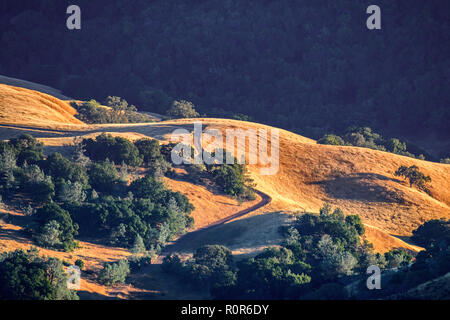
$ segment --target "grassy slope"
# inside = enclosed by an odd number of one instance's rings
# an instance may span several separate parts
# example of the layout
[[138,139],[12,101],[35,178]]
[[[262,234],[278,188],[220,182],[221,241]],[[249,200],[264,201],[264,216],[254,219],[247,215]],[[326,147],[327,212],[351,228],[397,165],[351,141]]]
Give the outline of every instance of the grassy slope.
[[[450,218],[450,165],[427,162],[383,152],[361,148],[318,145],[315,141],[280,129],[280,171],[274,176],[259,175],[259,166],[249,166],[249,170],[259,189],[272,197],[272,203],[247,216],[226,224],[208,235],[209,240],[215,238],[219,241],[231,246],[235,253],[244,254],[270,243],[272,238],[276,236],[277,227],[286,221],[286,211],[300,211],[317,212],[325,201],[343,208],[347,214],[359,214],[367,226],[366,238],[374,244],[377,250],[383,252],[394,247],[405,247],[413,250],[418,249],[403,242],[400,238],[409,236],[412,230],[425,221],[441,217]],[[257,128],[275,129],[264,125],[227,119],[186,119],[144,124],[85,125],[73,117],[75,111],[65,102],[44,94],[24,89],[0,85],[0,139],[6,139],[24,132],[28,132],[39,138],[54,151],[63,151],[75,136],[91,136],[106,132],[132,139],[150,137],[165,141],[169,140],[172,130],[181,128],[192,130],[194,121],[202,120],[204,127],[215,128],[224,131],[228,128]],[[227,198],[213,193],[203,187],[187,182],[166,180],[170,187],[186,194],[196,207],[193,214],[197,221],[197,229],[245,208]],[[398,166],[416,164],[421,170],[432,177],[431,196],[412,188],[392,175]],[[3,250],[22,243],[8,238],[6,232],[0,239]],[[111,255],[117,258],[122,257],[121,249]],[[92,289],[104,295],[106,289]],[[124,288],[123,295],[130,290]]]

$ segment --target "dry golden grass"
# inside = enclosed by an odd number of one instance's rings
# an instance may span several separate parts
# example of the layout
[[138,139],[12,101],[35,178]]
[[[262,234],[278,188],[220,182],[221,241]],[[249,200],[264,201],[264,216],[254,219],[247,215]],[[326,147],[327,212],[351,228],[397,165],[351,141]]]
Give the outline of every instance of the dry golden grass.
[[68,101],[63,101],[47,94],[23,88],[15,87],[3,84],[0,84],[0,123],[5,124],[44,127],[60,124],[84,124],[74,117],[76,110],[72,107]]
[[[442,217],[450,219],[450,165],[435,163],[364,148],[320,145],[313,140],[280,129],[280,167],[277,174],[264,176],[259,173],[260,165],[250,165],[249,170],[259,189],[273,198],[272,203],[265,209],[270,211],[283,210],[317,212],[325,201],[340,207],[348,214],[359,214],[365,224],[371,226],[366,236],[368,240],[374,243],[376,249],[382,252],[398,246],[412,249],[409,245],[397,238],[391,236],[410,236],[412,231],[425,221]],[[405,181],[394,176],[395,170],[401,165],[410,166],[416,164],[424,173],[431,176],[430,195],[409,186]],[[225,137],[225,129],[230,128],[254,129],[265,128],[270,132],[270,127],[253,123],[220,119],[201,119],[205,128],[215,128],[221,130]],[[179,123],[185,125],[192,123],[194,119],[185,119],[165,123]],[[244,148],[244,144],[237,147]]]
[[24,88],[37,91],[43,93],[50,95],[62,100],[73,100],[68,97],[62,94],[60,90],[55,89],[51,87],[19,79],[4,76],[0,75],[0,84],[4,84],[12,86]]
[[[365,238],[374,244],[376,251],[384,252],[397,247],[401,247],[416,251],[421,249],[404,242],[417,226],[428,220],[442,217],[450,219],[450,165],[429,162],[365,148],[318,145],[314,140],[280,129],[280,167],[277,175],[260,175],[260,165],[248,165],[249,171],[258,189],[272,197],[272,202],[250,214],[227,223],[214,230],[205,231],[204,241],[218,240],[217,242],[229,245],[235,253],[245,255],[253,253],[268,244],[274,245],[278,227],[290,219],[289,212],[317,212],[325,201],[340,207],[348,214],[359,214],[366,226]],[[134,140],[145,137],[157,139],[164,143],[169,141],[173,130],[183,128],[192,132],[194,121],[201,121],[204,129],[216,128],[224,133],[228,128],[254,129],[265,128],[270,133],[271,127],[254,123],[223,119],[181,119],[148,124],[122,124],[86,125],[73,118],[74,111],[67,103],[46,95],[33,93],[28,90],[0,85],[0,139],[6,139],[24,132],[31,133],[51,148],[58,150],[73,142],[73,137],[92,137],[104,132]],[[203,187],[184,181],[165,179],[168,186],[187,195],[196,208],[193,214],[198,229],[253,205],[249,202],[239,206],[236,201],[224,196],[215,194]],[[404,181],[393,175],[400,165],[414,165],[432,178],[429,195],[410,186]],[[83,255],[103,261],[110,259],[119,259],[126,254],[120,249],[103,247],[83,242],[83,250],[72,255]],[[25,244],[21,240],[4,238],[0,240],[2,250]],[[93,284],[84,284],[86,291],[108,294],[108,290]],[[116,291],[115,296],[125,296],[136,289],[125,286]],[[64,257],[65,253],[56,253],[51,255]],[[246,146],[242,144],[237,147],[242,149]],[[94,268],[95,262],[88,262]],[[16,228],[10,225],[5,228]]]
[[208,190],[206,187],[197,185],[189,182],[165,178],[165,180],[167,185],[171,190],[180,192],[186,195],[195,208],[191,215],[194,219],[195,223],[194,229],[202,228],[232,215],[241,210],[251,207],[260,201],[259,195],[254,201],[248,201],[241,204],[235,199],[228,196],[214,193]]

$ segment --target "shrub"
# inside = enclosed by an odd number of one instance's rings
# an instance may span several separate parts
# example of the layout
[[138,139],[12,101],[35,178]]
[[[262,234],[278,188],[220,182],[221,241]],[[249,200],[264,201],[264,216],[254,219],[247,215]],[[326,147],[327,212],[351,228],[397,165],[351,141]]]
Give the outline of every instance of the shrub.
[[388,268],[396,268],[406,266],[410,263],[412,259],[412,255],[405,250],[401,249],[392,249],[384,254]]
[[137,235],[133,244],[132,249],[131,247],[131,252],[135,254],[139,254],[145,252],[146,248],[143,240],[141,236],[139,235]]
[[56,248],[60,247],[62,243],[61,239],[62,235],[62,231],[60,225],[57,221],[53,220],[47,222],[41,229],[40,233],[37,235],[36,239],[39,245],[44,246],[42,247]]
[[29,164],[36,164],[44,158],[43,149],[42,143],[38,142],[34,137],[29,134],[23,134],[17,138],[10,139],[9,143],[13,148],[17,155],[17,161],[19,165],[23,165],[26,161]]
[[64,182],[66,181],[62,181],[59,185],[58,192],[57,190],[58,200],[59,200],[63,202],[83,202],[86,198],[86,193],[83,189],[83,187],[81,183],[80,182],[76,182],[72,183],[71,181]]
[[106,263],[103,268],[100,272],[98,276],[98,281],[103,284],[110,286],[119,283],[125,283],[125,281],[130,272],[129,262],[125,260],[119,260],[121,261],[110,263]]
[[61,178],[67,181],[78,182],[84,188],[86,188],[88,183],[88,176],[85,168],[78,164],[71,161],[64,157],[59,153],[56,152],[52,154],[43,162],[42,167],[45,173],[55,178]]
[[194,106],[191,102],[183,100],[179,101],[174,101],[171,107],[167,112],[167,115],[174,118],[195,118],[199,116],[198,112],[196,112]]
[[[74,236],[78,234],[78,224],[73,224],[69,213],[65,210],[61,208],[55,203],[50,203],[41,208],[37,210],[35,216],[37,221],[39,225],[39,230],[37,230],[38,238],[41,238],[43,236],[43,232],[49,232],[46,237],[44,233],[44,239],[55,239],[56,229],[61,231],[58,238],[62,244],[60,246],[55,243],[56,248],[61,248],[67,251],[75,248],[76,244],[74,241]],[[58,226],[54,223],[49,222],[54,221],[59,224],[59,228],[56,227]],[[50,234],[53,237],[49,237]]]
[[334,145],[345,145],[345,143],[343,139],[339,136],[332,134],[326,134],[326,135],[318,140],[317,143],[321,144]]
[[107,160],[103,162],[94,163],[91,167],[89,171],[89,181],[92,187],[100,191],[113,191],[115,190],[114,186],[118,183],[119,179],[119,174],[116,169],[114,163]]
[[169,255],[168,255],[163,258],[162,269],[166,272],[181,275],[184,271],[184,265],[181,261],[180,257],[176,254],[171,254]]
[[75,262],[75,266],[77,266],[81,269],[79,270],[83,270],[85,266],[85,264],[83,260],[81,259],[77,259]]

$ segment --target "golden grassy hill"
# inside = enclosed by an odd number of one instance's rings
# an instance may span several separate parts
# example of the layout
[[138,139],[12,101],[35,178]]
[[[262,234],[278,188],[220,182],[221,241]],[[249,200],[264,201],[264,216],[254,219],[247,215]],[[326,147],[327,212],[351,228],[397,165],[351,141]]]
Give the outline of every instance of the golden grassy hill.
[[[242,217],[229,222],[213,230],[205,229],[201,236],[196,238],[196,244],[211,240],[227,245],[238,255],[251,254],[267,245],[276,245],[279,240],[278,227],[293,217],[288,212],[317,212],[325,201],[340,207],[348,214],[359,214],[366,226],[365,238],[372,243],[377,251],[384,252],[397,247],[401,247],[416,251],[420,249],[405,242],[413,229],[427,220],[443,217],[450,218],[450,165],[428,162],[384,152],[362,148],[319,145],[314,140],[280,129],[280,168],[276,175],[260,175],[260,165],[248,165],[250,173],[256,184],[256,188],[272,198],[271,203]],[[224,132],[228,128],[254,129],[265,128],[270,133],[271,127],[254,123],[224,119],[184,119],[145,124],[124,124],[86,125],[74,117],[75,111],[69,103],[40,92],[0,84],[0,139],[7,139],[25,132],[32,134],[47,146],[47,152],[55,151],[64,152],[74,137],[92,137],[104,132],[134,140],[145,137],[157,139],[164,143],[169,141],[174,129],[185,129],[192,132],[194,121],[202,121],[204,130],[214,128]],[[166,183],[171,189],[185,193],[195,207],[193,216],[196,221],[195,229],[199,229],[251,207],[261,199],[241,204],[234,200],[188,181],[166,179]],[[163,274],[158,268],[151,272],[134,276],[131,285],[111,289],[98,285],[94,279],[83,279],[82,288],[86,297],[98,295],[114,297],[126,297],[144,295],[155,297],[179,297],[180,288]],[[72,253],[65,253],[42,249],[43,253],[73,262],[77,258],[84,259],[90,271],[98,269],[104,261],[118,260],[130,254],[125,249],[108,247],[82,240],[82,248]],[[10,221],[0,221],[0,251],[31,247],[32,242],[20,236],[21,225]],[[432,178],[429,195],[410,187],[406,182],[393,175],[400,165],[414,165]],[[12,216],[20,216],[21,212],[8,212]],[[199,298],[185,293],[190,298]]]
[[18,87],[24,88],[37,91],[43,93],[50,95],[62,100],[72,100],[72,99],[64,95],[63,95],[61,91],[51,87],[44,85],[24,80],[0,75],[0,84],[3,84]]
[[76,110],[71,106],[69,101],[64,101],[50,95],[36,91],[4,84],[0,84],[0,124],[6,124],[44,127],[51,128],[63,124],[82,124],[84,123],[74,117]]
[[[321,145],[310,139],[279,129],[280,165],[277,175],[259,175],[260,166],[250,165],[249,169],[258,189],[268,194],[273,198],[271,208],[278,210],[300,210],[317,212],[325,201],[342,208],[348,213],[361,215],[365,223],[395,235],[406,236],[419,225],[428,220],[441,217],[450,218],[450,165],[419,160],[386,152],[364,148]],[[417,165],[423,173],[431,176],[430,195],[409,186],[405,181],[393,175],[399,165]],[[270,132],[273,128],[263,125],[232,120],[214,119],[201,119],[204,128],[215,128],[224,132],[228,128],[254,129],[265,128]],[[194,119],[175,121],[181,124],[193,123]]]
[[[407,246],[400,238],[410,235],[412,230],[427,220],[443,217],[450,218],[450,165],[429,162],[365,148],[319,145],[314,140],[280,129],[280,168],[276,175],[260,175],[259,166],[250,165],[249,169],[258,189],[272,197],[271,204],[257,211],[257,215],[272,212],[297,211],[317,212],[325,201],[340,207],[348,214],[359,214],[369,229],[367,236],[379,251],[384,251],[394,246]],[[192,131],[194,121],[202,121],[203,129],[214,128],[224,131],[230,128],[252,129],[265,128],[270,134],[271,127],[254,123],[224,119],[184,119],[145,124],[84,125],[73,117],[75,110],[65,102],[38,92],[4,85],[0,85],[0,139],[5,139],[25,131],[34,135],[47,145],[57,148],[71,143],[74,136],[91,136],[104,132],[134,139],[148,137],[168,141],[173,130],[182,128]],[[216,217],[217,210],[212,202],[217,201],[205,195],[203,190],[190,183],[171,183],[171,187],[184,192],[196,205],[199,225],[212,222]],[[417,165],[424,173],[431,176],[430,195],[411,187],[404,181],[394,176],[395,170],[401,165],[413,165]],[[18,109],[15,100],[26,106],[28,100],[33,101],[32,114],[26,115],[20,114],[28,109]],[[12,128],[6,124],[19,124],[23,126],[41,127],[41,129]],[[227,209],[220,217],[234,211]],[[389,235],[401,236],[394,239]]]

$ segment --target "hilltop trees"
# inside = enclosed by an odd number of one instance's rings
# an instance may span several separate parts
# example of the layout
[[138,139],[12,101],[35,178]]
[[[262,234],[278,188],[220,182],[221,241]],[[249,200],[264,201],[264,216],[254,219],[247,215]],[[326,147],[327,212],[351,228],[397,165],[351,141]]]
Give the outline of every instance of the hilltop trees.
[[167,115],[174,118],[195,118],[199,116],[199,113],[195,111],[194,105],[190,102],[188,101],[182,100],[180,101],[174,101],[171,107],[167,112]]
[[399,167],[394,174],[396,176],[402,176],[409,181],[410,187],[414,185],[419,189],[426,191],[427,191],[427,189],[426,184],[430,182],[431,182],[431,177],[426,175],[420,171],[418,167],[415,165],[409,166],[411,167],[401,166]]
[[[403,142],[396,138],[385,139],[379,134],[375,132],[369,127],[348,127],[342,136],[331,134],[326,134],[316,142],[320,144],[337,145],[355,146],[368,148],[376,150],[385,151],[414,158],[416,157],[416,156],[407,150],[407,146],[405,142]],[[416,158],[425,158],[422,154]]]
[[89,124],[98,123],[128,123],[149,122],[153,122],[152,118],[144,114],[138,113],[136,107],[132,105],[128,105],[128,102],[118,97],[108,97],[106,102],[109,108],[101,105],[95,100],[92,99],[81,104],[73,103],[72,105],[77,109],[77,113],[75,116],[82,121]]

